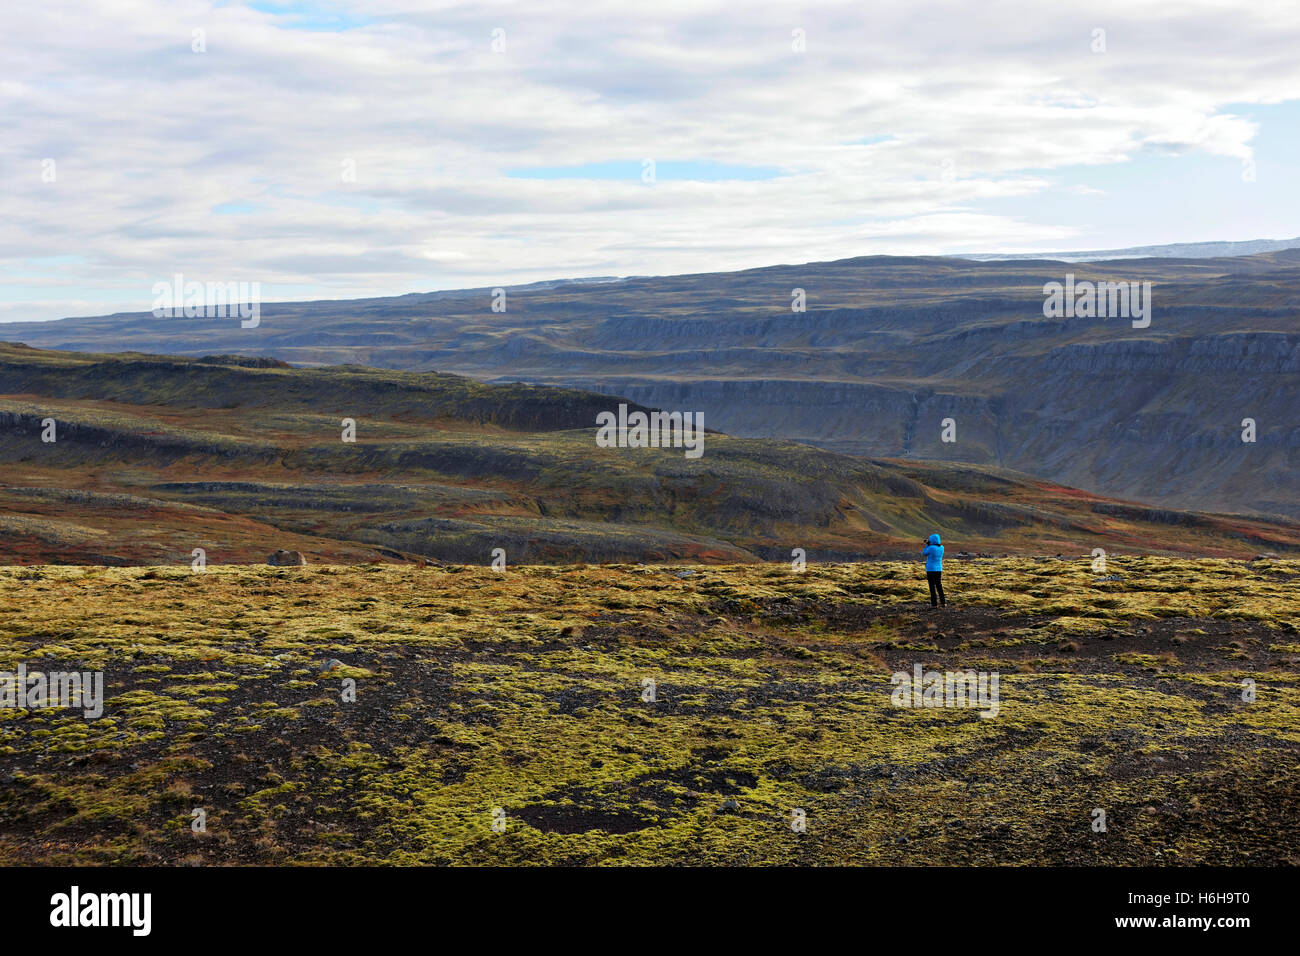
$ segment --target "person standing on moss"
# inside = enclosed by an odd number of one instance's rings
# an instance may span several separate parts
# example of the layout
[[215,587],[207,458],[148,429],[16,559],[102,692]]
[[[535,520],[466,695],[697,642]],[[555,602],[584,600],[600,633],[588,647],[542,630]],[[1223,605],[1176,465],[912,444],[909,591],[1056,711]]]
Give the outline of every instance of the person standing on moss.
[[942,584],[942,577],[944,548],[937,533],[931,534],[922,552],[925,562],[926,575],[928,583],[932,607],[937,606],[946,606],[945,597]]

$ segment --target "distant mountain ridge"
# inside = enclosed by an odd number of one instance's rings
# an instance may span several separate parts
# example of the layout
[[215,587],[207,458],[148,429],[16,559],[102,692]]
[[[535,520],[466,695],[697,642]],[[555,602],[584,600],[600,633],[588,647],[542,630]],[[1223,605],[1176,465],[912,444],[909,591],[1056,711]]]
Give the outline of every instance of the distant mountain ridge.
[[1040,260],[1045,259],[1070,262],[1093,262],[1129,258],[1208,258],[1251,255],[1300,248],[1300,237],[1292,239],[1276,240],[1216,241],[1181,243],[1130,247],[1119,249],[1040,253],[991,253],[966,255],[961,257],[979,261],[1016,260]]
[[[493,311],[492,289],[337,302],[265,304],[259,328],[243,329],[238,321],[133,314],[5,326],[4,334],[36,346],[87,351],[133,350],[195,356],[223,353],[272,357],[303,366],[351,363],[381,368],[451,372],[490,382],[532,382],[623,396],[647,406],[702,412],[706,425],[736,436],[787,439],[874,458],[914,458],[1001,466],[1073,487],[1165,508],[1300,515],[1300,421],[1300,249],[1204,259],[1133,259],[1088,263],[879,256],[720,273],[508,288],[505,312]],[[1081,281],[1152,282],[1153,320],[1141,330],[1123,318],[1045,318],[1043,286],[1069,274]],[[1254,422],[1255,442],[1242,442],[1247,420]],[[807,311],[791,311],[801,289]]]

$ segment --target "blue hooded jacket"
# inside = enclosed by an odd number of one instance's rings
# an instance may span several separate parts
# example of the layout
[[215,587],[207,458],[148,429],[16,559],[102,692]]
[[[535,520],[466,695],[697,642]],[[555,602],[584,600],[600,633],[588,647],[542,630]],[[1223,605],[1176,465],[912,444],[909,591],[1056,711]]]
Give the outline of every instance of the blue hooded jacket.
[[925,560],[925,568],[927,572],[934,571],[942,572],[943,568],[943,557],[944,549],[940,541],[938,533],[930,535],[927,546],[922,551]]

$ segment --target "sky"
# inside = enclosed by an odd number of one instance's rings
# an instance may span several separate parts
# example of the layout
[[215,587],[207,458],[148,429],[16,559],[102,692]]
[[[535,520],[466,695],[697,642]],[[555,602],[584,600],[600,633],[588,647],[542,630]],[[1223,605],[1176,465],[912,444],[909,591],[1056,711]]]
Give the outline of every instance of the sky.
[[1300,235],[1300,3],[1134,0],[1070,3],[1030,0],[789,3],[698,0],[497,2],[114,0],[44,0],[0,6],[0,322],[151,309],[154,285],[181,273],[187,281],[260,283],[262,301],[363,297],[578,277],[693,273],[871,255],[1059,251],[1212,240],[1283,239]]

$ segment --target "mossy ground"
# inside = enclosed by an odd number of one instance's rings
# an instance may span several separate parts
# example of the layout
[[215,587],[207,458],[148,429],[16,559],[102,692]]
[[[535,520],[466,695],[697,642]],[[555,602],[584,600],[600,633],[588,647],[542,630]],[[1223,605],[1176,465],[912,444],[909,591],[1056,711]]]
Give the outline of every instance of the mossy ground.
[[[951,608],[931,610],[915,564],[694,566],[427,567],[377,566],[154,568],[46,567],[0,569],[0,670],[104,670],[107,702],[98,721],[64,710],[0,710],[0,859],[7,863],[328,864],[1294,864],[1300,861],[1300,561],[1112,559],[1103,582],[1086,560],[950,561],[945,577]],[[928,669],[983,669],[1000,673],[1000,713],[892,707],[889,675],[919,663]],[[190,830],[193,809],[206,811],[206,833]],[[356,681],[356,702],[340,699],[344,680]],[[1107,831],[1093,831],[1094,808],[1106,811]],[[1256,701],[1243,701],[1244,680],[1255,681]],[[806,833],[792,829],[795,811],[804,811]]]

